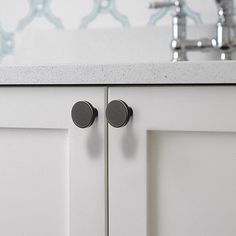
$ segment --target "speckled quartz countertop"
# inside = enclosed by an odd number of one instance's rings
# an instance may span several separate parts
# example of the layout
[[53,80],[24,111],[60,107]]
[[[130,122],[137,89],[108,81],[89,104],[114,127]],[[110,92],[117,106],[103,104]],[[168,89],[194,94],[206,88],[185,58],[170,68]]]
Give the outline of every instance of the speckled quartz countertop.
[[95,65],[78,65],[44,66],[0,66],[0,85],[136,85],[181,84],[236,84],[236,61],[231,61],[223,62],[218,61],[214,62],[189,62],[171,63],[137,64]]

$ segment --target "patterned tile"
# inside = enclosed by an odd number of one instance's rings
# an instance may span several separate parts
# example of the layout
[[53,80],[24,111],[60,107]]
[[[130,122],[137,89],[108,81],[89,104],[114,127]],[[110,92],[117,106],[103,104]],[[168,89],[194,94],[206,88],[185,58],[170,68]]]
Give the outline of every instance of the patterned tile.
[[8,32],[3,29],[1,25],[0,26],[0,63],[2,59],[3,58],[7,55],[12,53],[14,48],[15,43],[14,38],[14,33]]
[[[6,21],[1,18],[2,16],[1,11],[4,12],[4,5],[10,12],[10,5],[9,0],[0,0],[1,7],[0,12],[0,22],[3,24],[0,27],[0,59],[2,59],[6,56],[13,53],[15,43],[14,39],[16,34],[23,31],[28,27],[37,30],[37,26],[31,23],[37,18],[41,18],[45,19],[41,25],[41,29],[44,28],[45,20],[57,29],[77,29],[78,25],[82,29],[87,29],[91,24],[98,28],[102,25],[97,23],[100,15],[110,15],[120,26],[125,27],[131,26],[132,27],[142,26],[151,25],[166,25],[170,26],[170,20],[165,18],[165,16],[170,14],[171,9],[147,10],[148,0],[82,0],[78,1],[70,0],[25,0],[17,1],[12,7],[16,13],[17,6],[21,5],[21,11],[24,4],[25,9],[29,9],[26,15],[22,15],[20,19],[14,18],[14,14],[10,15],[13,17],[12,22],[17,22],[14,32],[8,32],[5,28]],[[205,0],[204,2],[195,0],[186,0],[185,11],[188,17],[196,24],[201,24],[216,23],[216,10],[214,0]],[[111,25],[110,21],[103,21],[102,24],[103,28],[112,26]],[[74,23],[73,26],[68,25],[65,28],[63,22],[70,22],[71,16]],[[77,15],[78,11],[74,10],[72,13],[65,9],[74,9],[77,7],[81,14]],[[55,8],[60,9],[60,14],[58,15],[54,13]],[[74,6],[70,8],[65,7],[73,2]],[[174,0],[159,0],[162,1],[170,2]],[[89,6],[90,10],[85,7]],[[78,22],[74,22],[78,18]]]
[[87,28],[90,23],[96,19],[99,14],[111,14],[114,18],[116,20],[121,23],[121,25],[125,27],[129,26],[129,22],[128,17],[119,12],[115,4],[115,0],[94,0],[94,3],[93,8],[90,13],[86,16],[82,18],[80,28],[82,29]]
[[27,15],[19,21],[17,28],[18,31],[22,31],[23,30],[33,21],[35,17],[44,17],[58,29],[62,29],[63,27],[62,21],[58,17],[54,16],[50,7],[50,0],[29,0],[30,7]]

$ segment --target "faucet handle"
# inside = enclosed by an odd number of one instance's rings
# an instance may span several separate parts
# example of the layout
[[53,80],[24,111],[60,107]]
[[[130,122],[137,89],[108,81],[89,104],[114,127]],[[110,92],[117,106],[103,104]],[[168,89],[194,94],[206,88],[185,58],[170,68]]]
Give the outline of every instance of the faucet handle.
[[[194,11],[189,7],[185,4],[185,0],[173,0],[175,1],[168,0],[168,1],[166,0],[166,2],[150,2],[149,5],[149,9],[153,9],[168,8],[174,7],[175,9],[176,15],[184,15],[189,17],[197,24],[203,23],[201,17],[199,13]],[[215,0],[218,1],[229,1],[227,0]]]
[[150,2],[149,5],[149,9],[154,9],[167,8],[174,7],[175,5],[175,3],[173,2]]
[[183,6],[184,3],[183,0],[176,0],[172,2],[150,2],[149,5],[149,9],[154,9],[167,8],[174,7],[178,8]]

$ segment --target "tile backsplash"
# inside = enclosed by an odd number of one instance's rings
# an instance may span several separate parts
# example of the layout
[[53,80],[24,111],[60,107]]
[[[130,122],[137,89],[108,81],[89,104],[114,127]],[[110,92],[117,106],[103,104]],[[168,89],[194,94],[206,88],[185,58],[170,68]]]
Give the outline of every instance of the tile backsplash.
[[[166,25],[171,26],[171,9],[151,10],[147,8],[149,1],[145,0],[16,0],[0,0],[1,7],[0,10],[0,60],[4,58],[6,55],[14,53],[15,43],[15,38],[17,34],[26,32],[30,30],[54,29],[63,30],[83,30],[89,28],[110,28],[133,27],[138,27]],[[212,24],[216,22],[217,15],[214,0],[207,0],[203,1],[193,0],[187,0],[185,8],[186,13],[189,17],[188,24]],[[169,2],[170,0],[162,0]]]

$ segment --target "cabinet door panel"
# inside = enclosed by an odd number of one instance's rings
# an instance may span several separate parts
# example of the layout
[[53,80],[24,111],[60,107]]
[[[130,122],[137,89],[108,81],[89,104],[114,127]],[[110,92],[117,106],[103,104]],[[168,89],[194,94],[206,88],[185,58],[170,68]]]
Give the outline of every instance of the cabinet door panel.
[[[105,235],[106,227],[105,176],[104,127],[104,112],[105,100],[103,88],[55,87],[1,87],[0,92],[0,183],[1,188],[0,199],[0,235],[15,236],[50,236]],[[82,129],[75,126],[71,118],[71,110],[74,104],[81,100],[87,100],[97,108],[99,114],[98,118],[90,128]]]
[[219,236],[223,235],[234,236],[236,231],[236,144],[236,111],[235,107],[236,101],[236,87],[223,86],[211,87],[204,86],[184,87],[138,87],[130,88],[118,87],[109,89],[109,101],[116,99],[123,99],[133,110],[133,117],[125,127],[118,129],[109,126],[109,206],[110,236],[122,235],[153,236],[181,236],[196,235]]

